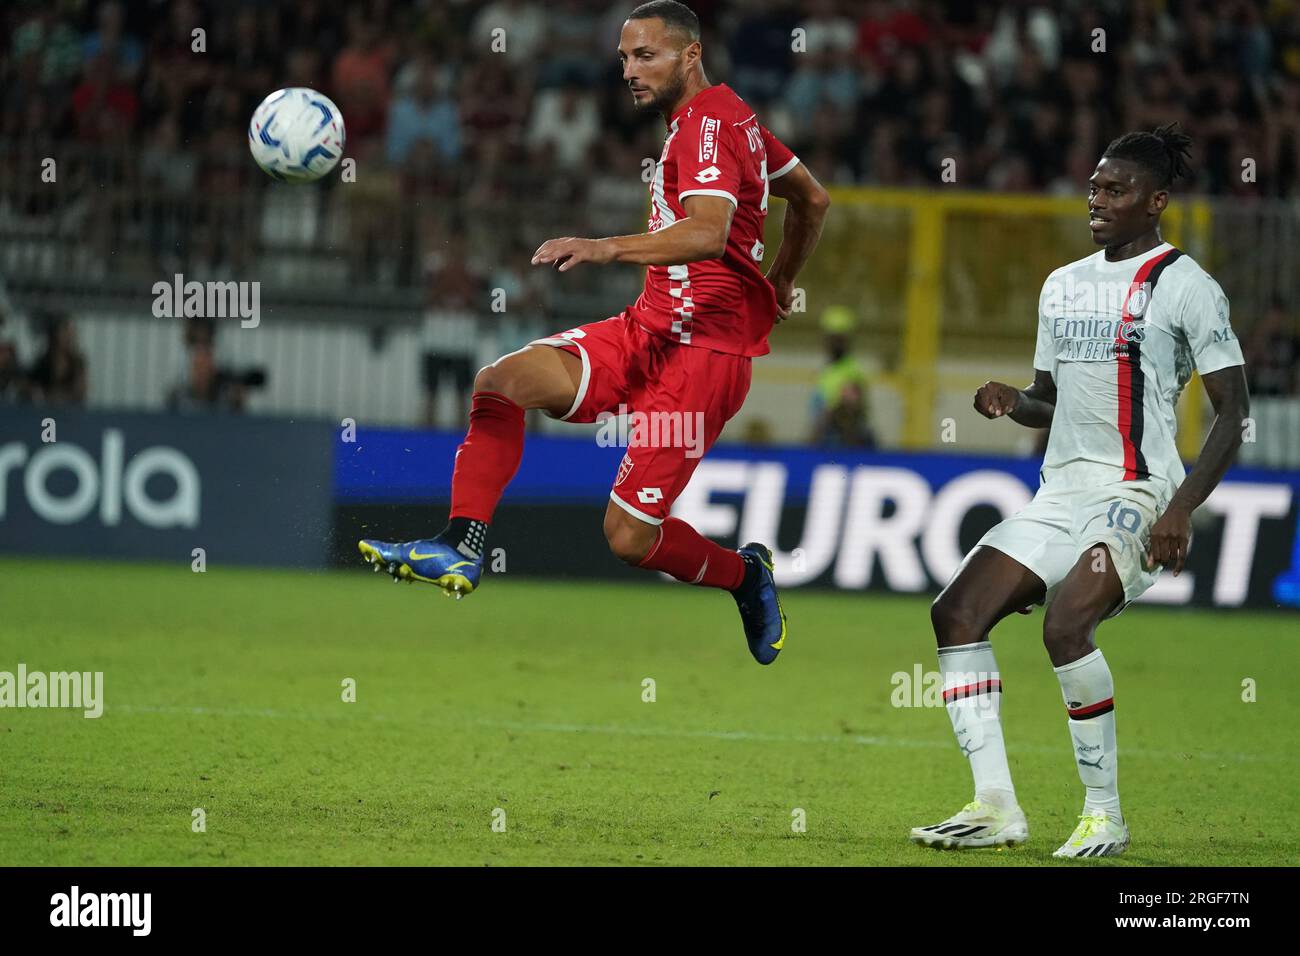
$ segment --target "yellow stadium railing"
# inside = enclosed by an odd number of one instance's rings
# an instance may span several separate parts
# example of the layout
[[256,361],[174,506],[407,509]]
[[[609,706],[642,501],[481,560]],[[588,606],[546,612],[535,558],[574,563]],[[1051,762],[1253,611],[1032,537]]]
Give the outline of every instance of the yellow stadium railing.
[[[1027,374],[1034,350],[1038,293],[1051,270],[1096,251],[1087,229],[1085,197],[852,187],[832,187],[832,205],[818,250],[802,275],[807,321],[783,324],[781,334],[787,343],[813,345],[819,312],[830,305],[847,305],[858,313],[864,345],[877,354],[888,371],[881,379],[895,386],[903,401],[903,446],[921,449],[935,444],[934,400],[940,385],[940,363],[946,358],[1023,358]],[[1171,203],[1162,220],[1164,238],[1200,259],[1208,248],[1213,213],[1207,200],[1195,198]],[[1205,411],[1199,379],[1191,381],[1180,404],[1179,448],[1185,458],[1195,458],[1203,433]],[[767,248],[775,249],[781,234],[777,201],[768,223]]]

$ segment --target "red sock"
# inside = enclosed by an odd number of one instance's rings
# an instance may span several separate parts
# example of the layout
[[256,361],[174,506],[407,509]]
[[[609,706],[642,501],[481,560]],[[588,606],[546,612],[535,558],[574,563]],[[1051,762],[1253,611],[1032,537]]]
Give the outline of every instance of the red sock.
[[490,522],[500,497],[518,469],[522,456],[524,437],[524,410],[505,395],[493,392],[480,391],[473,394],[467,436],[457,450],[452,481],[452,496],[450,516]]
[[738,552],[724,548],[701,535],[687,523],[679,519],[668,517],[660,526],[659,537],[650,551],[639,563],[639,567],[666,572],[681,582],[730,590],[740,587],[745,575],[745,562]]

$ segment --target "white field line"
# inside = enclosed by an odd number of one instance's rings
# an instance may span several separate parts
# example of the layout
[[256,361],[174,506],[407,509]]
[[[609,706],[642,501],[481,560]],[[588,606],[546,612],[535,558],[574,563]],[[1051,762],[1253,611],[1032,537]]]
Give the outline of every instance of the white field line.
[[[478,719],[472,722],[478,726],[522,733],[551,733],[646,737],[674,739],[704,739],[764,743],[786,743],[927,749],[955,749],[954,742],[856,734],[786,734],[746,731],[702,730],[549,722]],[[146,714],[323,721],[355,720],[351,713],[327,714],[318,712],[259,709],[130,705],[107,705],[105,713]],[[1154,750],[1143,748],[1121,748],[1121,756],[1162,761],[1200,760],[1251,763],[1294,763],[1293,757],[1240,752],[1202,752]],[[1061,746],[1008,745],[1008,753],[1057,754],[1069,749],[1064,740]],[[362,720],[427,725],[419,718],[393,718],[383,714],[363,714]]]

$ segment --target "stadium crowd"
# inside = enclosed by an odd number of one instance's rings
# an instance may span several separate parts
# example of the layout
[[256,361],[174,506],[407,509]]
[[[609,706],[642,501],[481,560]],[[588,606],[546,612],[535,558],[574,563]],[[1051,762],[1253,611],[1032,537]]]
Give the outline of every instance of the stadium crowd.
[[[429,303],[476,300],[473,290],[506,287],[545,316],[550,286],[526,267],[531,246],[521,238],[502,253],[499,230],[483,232],[524,197],[569,208],[592,234],[620,230],[644,215],[643,161],[659,155],[663,127],[634,114],[614,53],[621,24],[637,0],[361,0],[343,5],[320,0],[9,0],[0,9],[0,224],[38,214],[56,201],[49,192],[11,186],[32,179],[35,159],[74,148],[93,158],[74,172],[86,196],[88,235],[125,228],[97,206],[96,183],[132,184],[152,197],[203,197],[207,217],[183,219],[155,210],[144,216],[156,270],[239,268],[255,229],[224,209],[271,184],[248,159],[242,138],[248,116],[267,92],[290,84],[318,88],[338,102],[347,121],[348,154],[363,172],[347,197],[350,274],[371,279],[394,263],[398,247],[412,252],[388,282],[423,286]],[[1198,143],[1194,190],[1249,199],[1300,196],[1300,0],[989,0],[693,0],[703,25],[709,75],[734,87],[827,184],[938,185],[946,159],[955,161],[955,188],[1079,193],[1101,149],[1121,131],[1178,120]],[[475,329],[441,320],[430,327],[429,353],[453,359],[424,362],[426,384],[448,377],[463,389]],[[17,370],[11,343],[0,342],[0,396],[36,391],[35,369]],[[1258,339],[1257,355],[1277,355],[1274,338],[1294,342],[1294,303],[1286,303]],[[48,367],[67,401],[84,392],[85,362]],[[72,333],[49,325],[50,356],[76,351]],[[424,210],[396,242],[390,209]],[[1296,375],[1278,371],[1267,388],[1300,390]],[[465,235],[463,248],[445,238]]]
[[[0,11],[5,45],[0,127],[6,141],[127,142],[139,148],[144,170],[174,188],[212,188],[249,174],[242,156],[228,161],[230,138],[269,90],[286,85],[312,85],[333,96],[347,117],[350,155],[400,168],[411,190],[429,189],[469,199],[508,187],[499,174],[525,164],[562,189],[595,188],[595,173],[656,152],[661,131],[633,116],[614,55],[618,31],[634,0],[424,0],[369,0],[340,7],[316,0],[247,3],[147,0],[16,0]],[[1293,196],[1300,176],[1300,4],[1291,0],[1095,0],[1084,2],[925,0],[697,0],[711,74],[735,87],[827,182],[896,184],[938,183],[942,158],[956,158],[959,186],[1013,190],[1078,189],[1079,174],[1111,137],[1127,129],[1179,119],[1202,147],[1197,186],[1210,193]],[[1258,183],[1243,189],[1241,158],[1256,159]],[[195,29],[204,30],[202,55],[193,53]]]

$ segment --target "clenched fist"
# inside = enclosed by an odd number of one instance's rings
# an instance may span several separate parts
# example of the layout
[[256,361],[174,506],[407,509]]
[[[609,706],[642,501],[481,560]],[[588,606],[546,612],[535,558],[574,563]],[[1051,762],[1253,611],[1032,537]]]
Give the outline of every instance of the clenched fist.
[[1019,404],[1021,394],[1019,390],[1003,383],[990,381],[979,387],[975,395],[973,408],[990,420],[1012,413]]

